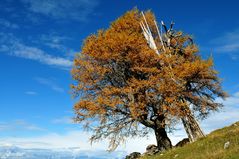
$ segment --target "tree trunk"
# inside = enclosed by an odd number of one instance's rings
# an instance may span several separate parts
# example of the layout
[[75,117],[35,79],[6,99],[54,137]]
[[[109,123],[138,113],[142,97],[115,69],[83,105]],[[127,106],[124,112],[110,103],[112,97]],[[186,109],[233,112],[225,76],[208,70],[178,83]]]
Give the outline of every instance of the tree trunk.
[[154,130],[157,142],[157,146],[160,152],[166,150],[170,149],[172,148],[172,144],[169,138],[168,137],[167,133],[164,127],[163,128],[161,124],[156,124],[155,128]]
[[205,136],[198,123],[190,111],[189,111],[186,116],[181,118],[183,124],[186,132],[188,136],[190,142],[193,142],[200,138]]

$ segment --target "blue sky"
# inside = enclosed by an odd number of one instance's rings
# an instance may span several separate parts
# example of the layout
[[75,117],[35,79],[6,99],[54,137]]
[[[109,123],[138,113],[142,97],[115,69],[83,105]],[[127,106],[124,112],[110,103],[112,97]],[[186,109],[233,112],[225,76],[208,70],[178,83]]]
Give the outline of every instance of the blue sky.
[[[176,22],[175,29],[183,31],[192,35],[200,48],[201,55],[206,58],[211,55],[214,57],[215,67],[219,72],[219,76],[223,79],[223,89],[227,91],[231,96],[224,102],[225,108],[219,113],[215,113],[208,119],[202,123],[202,128],[207,132],[231,123],[239,119],[239,24],[238,11],[239,2],[232,0],[209,1],[203,0],[198,1],[180,0],[163,1],[161,0],[146,0],[142,1],[134,0],[120,0],[116,1],[104,0],[1,0],[0,9],[0,70],[1,74],[0,83],[0,140],[0,144],[11,144],[26,147],[46,147],[46,145],[54,147],[65,147],[78,146],[93,150],[107,147],[105,141],[91,146],[87,141],[89,134],[82,132],[81,125],[71,124],[70,118],[73,117],[72,108],[75,101],[71,98],[70,91],[71,76],[69,70],[70,70],[75,53],[80,52],[81,45],[84,38],[102,28],[107,28],[111,22],[128,10],[136,6],[141,10],[151,9],[155,14],[158,20],[163,20],[168,24],[172,20]],[[140,140],[130,140],[124,149],[130,150],[129,148],[136,142],[152,143],[154,139],[151,135],[148,140],[144,139]],[[171,135],[173,141],[177,141],[185,135],[181,130]],[[142,151],[145,146],[141,144],[136,150]]]

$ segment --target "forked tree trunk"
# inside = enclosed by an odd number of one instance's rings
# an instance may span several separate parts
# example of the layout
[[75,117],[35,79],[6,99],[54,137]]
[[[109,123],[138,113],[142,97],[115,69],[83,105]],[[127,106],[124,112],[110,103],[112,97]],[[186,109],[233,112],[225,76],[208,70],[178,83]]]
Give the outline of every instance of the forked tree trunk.
[[191,112],[188,112],[186,116],[181,118],[183,124],[186,132],[188,136],[190,142],[193,142],[199,139],[200,138],[205,136],[198,123],[194,117]]

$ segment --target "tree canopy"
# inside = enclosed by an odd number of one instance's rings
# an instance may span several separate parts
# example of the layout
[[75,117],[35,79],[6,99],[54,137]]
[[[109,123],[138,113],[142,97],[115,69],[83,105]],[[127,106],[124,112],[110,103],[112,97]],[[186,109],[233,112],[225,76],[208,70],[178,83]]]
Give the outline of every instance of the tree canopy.
[[[154,24],[155,17],[151,11],[146,11],[145,16],[159,51],[159,55],[149,47],[145,39],[140,26],[140,21],[144,19],[137,9],[129,11],[112,23],[108,29],[99,31],[87,37],[83,44],[81,53],[76,56],[74,60],[74,67],[72,70],[72,75],[75,82],[72,86],[72,91],[74,95],[80,97],[79,101],[75,104],[74,108],[76,115],[75,121],[84,123],[86,127],[92,129],[95,134],[91,137],[92,141],[98,140],[104,138],[110,139],[110,148],[114,149],[127,137],[146,135],[150,129],[156,132],[172,126],[173,121],[177,121],[189,112],[195,116],[201,118],[205,118],[212,111],[218,110],[222,105],[214,100],[217,96],[223,98],[227,95],[221,90],[220,81],[217,76],[217,72],[213,67],[213,61],[211,57],[206,60],[202,60],[197,46],[191,42],[191,37],[181,32],[176,33],[179,35],[171,40],[171,45],[164,50],[157,35],[157,30]],[[166,143],[170,147],[172,143]]]

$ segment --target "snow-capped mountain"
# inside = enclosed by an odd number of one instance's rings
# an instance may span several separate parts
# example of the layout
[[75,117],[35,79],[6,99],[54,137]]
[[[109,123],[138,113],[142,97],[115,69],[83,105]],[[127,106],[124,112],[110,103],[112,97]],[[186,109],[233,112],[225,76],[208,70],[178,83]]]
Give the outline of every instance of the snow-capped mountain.
[[55,149],[30,149],[22,148],[14,146],[0,146],[0,159],[120,159],[124,158],[125,155],[126,157],[126,152],[122,151],[118,151],[110,153],[109,153],[105,151],[92,151],[80,150],[80,149],[76,147],[71,148]]

